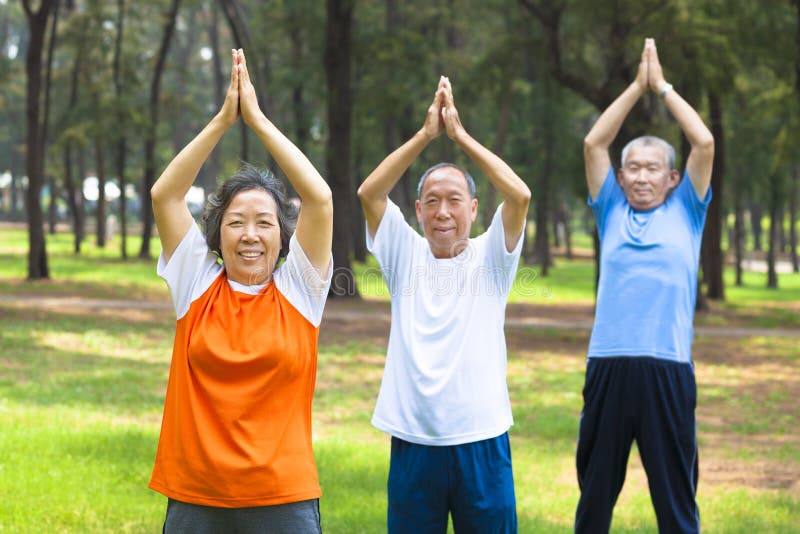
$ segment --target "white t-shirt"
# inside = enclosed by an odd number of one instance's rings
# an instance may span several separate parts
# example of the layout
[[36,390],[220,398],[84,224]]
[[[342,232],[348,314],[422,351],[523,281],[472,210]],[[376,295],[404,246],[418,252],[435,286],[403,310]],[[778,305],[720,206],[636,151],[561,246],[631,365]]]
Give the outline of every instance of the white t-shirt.
[[501,207],[496,211],[489,229],[482,235],[470,240],[468,247],[453,259],[435,259],[427,240],[407,224],[399,208],[390,200],[373,240],[367,231],[367,247],[375,255],[390,292],[392,305],[391,328],[384,374],[372,422],[376,428],[409,442],[427,445],[455,445],[493,438],[507,431],[513,422],[506,380],[507,354],[503,327],[507,297],[514,279],[522,247],[522,236],[511,253],[506,250]]
[[[209,249],[204,236],[197,226],[193,224],[181,241],[167,263],[162,253],[159,258],[156,273],[168,283],[178,320],[187,313],[192,302],[203,294],[224,269],[223,265],[218,262],[218,257]],[[289,251],[284,262],[273,271],[273,278],[277,290],[311,323],[316,327],[321,323],[324,307],[331,281],[332,267],[332,259],[325,278],[320,277],[319,273],[311,264],[293,233],[290,242]],[[252,295],[258,295],[269,282],[258,285],[246,285],[227,279],[232,290]]]

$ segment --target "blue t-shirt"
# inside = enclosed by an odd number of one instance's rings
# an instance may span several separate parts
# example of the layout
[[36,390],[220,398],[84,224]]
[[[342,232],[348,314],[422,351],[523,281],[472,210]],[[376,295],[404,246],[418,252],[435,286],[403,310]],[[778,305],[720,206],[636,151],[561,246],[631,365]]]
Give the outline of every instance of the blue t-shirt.
[[648,211],[635,211],[628,202],[611,167],[596,199],[588,202],[594,211],[601,244],[601,260],[595,320],[588,352],[588,358],[631,356],[645,356],[690,363],[700,247],[707,208],[711,199],[710,187],[704,199],[700,200],[686,172],[678,185],[662,205]]

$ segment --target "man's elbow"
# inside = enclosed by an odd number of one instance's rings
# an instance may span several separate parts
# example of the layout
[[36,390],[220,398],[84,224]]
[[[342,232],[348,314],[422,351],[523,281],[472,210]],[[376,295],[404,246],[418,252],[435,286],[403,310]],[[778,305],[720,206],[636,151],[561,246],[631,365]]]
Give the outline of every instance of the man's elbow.
[[705,152],[713,155],[715,147],[715,141],[713,135],[709,132],[700,138],[697,142],[696,148]]
[[505,202],[514,206],[515,210],[523,212],[527,212],[532,196],[531,190],[529,188],[526,184],[522,183],[514,192],[514,193],[503,200]]
[[158,181],[155,182],[151,188],[150,191],[151,203],[156,204],[162,201],[162,189],[163,189],[160,185]]
[[357,195],[362,205],[367,204],[374,200],[374,196],[371,192],[369,187],[367,187],[365,183],[361,183],[363,184],[357,189]]
[[605,147],[601,146],[596,140],[592,138],[591,133],[584,138],[583,145],[583,152],[585,157],[588,157],[600,150],[605,150]]
[[523,185],[518,195],[520,205],[524,205],[526,209],[529,205],[531,201],[532,195],[530,188],[526,185]]

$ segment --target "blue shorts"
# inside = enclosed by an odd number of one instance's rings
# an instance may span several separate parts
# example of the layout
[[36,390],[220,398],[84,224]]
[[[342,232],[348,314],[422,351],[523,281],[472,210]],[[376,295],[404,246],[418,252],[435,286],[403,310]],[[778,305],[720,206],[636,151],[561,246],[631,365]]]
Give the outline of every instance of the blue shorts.
[[388,533],[438,534],[447,532],[448,514],[452,514],[455,533],[517,533],[517,520],[511,456],[508,434],[504,433],[498,437],[465,444],[446,446],[434,446],[413,444],[392,436],[390,468],[388,484]]

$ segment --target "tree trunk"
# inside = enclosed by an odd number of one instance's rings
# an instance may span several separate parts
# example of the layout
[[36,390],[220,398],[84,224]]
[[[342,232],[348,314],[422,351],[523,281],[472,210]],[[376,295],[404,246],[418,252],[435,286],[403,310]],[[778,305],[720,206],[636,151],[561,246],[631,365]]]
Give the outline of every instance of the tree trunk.
[[170,8],[165,15],[162,38],[157,57],[150,92],[149,106],[150,120],[146,134],[144,152],[144,174],[142,184],[142,240],[139,257],[143,259],[150,259],[150,241],[153,225],[153,218],[152,203],[150,191],[155,181],[155,148],[157,140],[157,130],[159,118],[159,105],[160,83],[162,74],[175,26],[177,13],[181,0],[171,0]]
[[551,191],[551,197],[552,205],[550,211],[550,218],[551,230],[553,237],[553,247],[557,248],[562,246],[559,228],[560,219],[561,215],[560,210],[560,194],[556,191]]
[[571,260],[573,257],[571,223],[571,212],[568,203],[564,202],[562,205],[563,220],[564,228],[565,254],[566,258]]
[[127,220],[125,164],[127,148],[126,126],[126,114],[123,108],[123,82],[121,68],[121,58],[125,16],[125,0],[117,0],[117,30],[115,42],[113,65],[113,79],[115,88],[117,119],[115,157],[115,163],[120,192],[119,203],[121,247],[121,258],[127,259]]
[[179,32],[178,37],[185,36],[186,42],[181,44],[177,36],[174,61],[181,67],[176,70],[176,80],[173,94],[179,99],[172,121],[172,139],[173,153],[177,154],[187,143],[191,135],[189,129],[185,111],[186,106],[183,99],[187,92],[187,79],[194,74],[189,71],[192,54],[196,52],[195,38],[197,33],[197,11],[193,9],[188,11],[188,17],[182,17],[187,26],[184,31]]
[[[304,77],[295,75],[292,79],[291,96],[295,130],[295,143],[302,153],[306,153],[309,134],[309,114],[304,101],[304,88],[305,82]],[[287,2],[285,6],[289,31],[290,49],[290,65],[295,73],[302,72],[304,61],[304,51],[303,26],[301,18],[301,6],[294,2]]]
[[[52,76],[52,67],[57,34],[60,2],[56,1],[53,10],[53,18],[50,27],[50,33],[48,41],[48,45],[44,91],[44,105],[40,143],[44,170],[44,162],[47,152],[49,122],[51,98]],[[49,196],[48,224],[50,235],[55,234],[56,230],[57,204],[57,186],[55,178],[52,173],[44,173],[48,182]]]
[[[11,201],[10,218],[12,221],[16,221],[20,219],[20,211],[18,208],[19,202],[19,192],[21,188],[20,184],[18,183],[20,175],[21,177],[23,172],[12,172],[11,185]],[[12,158],[13,155],[15,151],[12,151]]]
[[753,249],[755,251],[763,251],[762,243],[763,227],[762,223],[763,211],[761,205],[757,203],[753,203],[750,207],[750,217],[751,229],[753,236],[753,242],[754,240]]
[[[511,114],[511,109],[512,101],[511,94],[513,78],[510,76],[506,76],[500,96],[498,121],[493,152],[502,159],[504,156]],[[483,217],[484,227],[488,228],[492,220],[497,206],[497,192],[495,188],[488,184],[483,211]]]
[[[797,240],[797,233],[796,228],[797,224],[798,198],[800,186],[800,164],[795,164],[793,171],[791,186],[790,205],[790,250],[793,272],[800,272],[800,264],[798,263]],[[797,30],[795,36],[796,47],[795,62],[795,94],[800,102],[800,0],[794,0],[796,14]]]
[[711,186],[713,197],[708,209],[701,250],[701,260],[703,268],[704,279],[707,286],[707,297],[712,300],[724,300],[723,259],[721,243],[724,213],[723,208],[723,187],[725,171],[725,150],[721,103],[718,94],[711,89],[708,94],[711,123],[711,131],[715,141],[715,152],[713,164]]
[[706,295],[702,290],[703,284],[701,279],[698,279],[697,289],[696,294],[696,298],[695,311],[698,312],[707,311],[709,308],[708,300],[707,300]]
[[333,237],[333,259],[336,270],[331,288],[332,296],[342,296],[358,297],[350,261],[351,245],[351,225],[355,191],[350,167],[352,94],[351,82],[352,32],[354,0],[326,0],[326,39],[324,60],[328,94],[327,100],[328,132],[326,151],[326,173],[332,190],[334,214]]
[[74,251],[75,254],[80,254],[81,250],[82,234],[82,224],[81,220],[83,207],[82,200],[82,192],[79,186],[76,191],[72,172],[73,170],[72,156],[73,152],[73,143],[69,140],[63,150],[64,181],[67,199],[67,204],[73,219]]
[[[68,139],[64,147],[63,157],[64,165],[64,181],[67,197],[67,204],[73,220],[74,248],[74,254],[80,254],[81,246],[84,236],[84,220],[83,181],[85,177],[80,146],[79,148],[73,139]],[[74,109],[78,103],[79,78],[84,59],[87,39],[79,39],[71,74],[68,109]],[[78,149],[78,171],[77,180],[73,180],[73,157]]]
[[742,265],[743,261],[744,227],[744,210],[742,204],[741,194],[737,188],[734,201],[735,205],[734,238],[733,242],[735,253],[736,286],[740,288],[743,284],[743,270]]
[[27,18],[29,30],[29,40],[26,59],[26,170],[28,177],[28,187],[25,194],[26,207],[28,218],[29,251],[28,256],[28,280],[49,278],[49,273],[43,224],[43,216],[40,196],[43,182],[44,168],[44,156],[41,143],[40,102],[42,79],[42,54],[46,29],[49,16],[54,4],[54,0],[42,0],[38,11],[32,11],[29,0],[21,0]]
[[[237,0],[219,0],[219,4],[228,22],[237,47],[246,50],[254,50],[245,18],[241,7]],[[266,116],[271,118],[269,100],[265,92],[268,86],[265,79],[262,75],[262,66],[251,56],[251,60],[248,64],[248,70],[257,92],[261,91],[259,98],[261,108]],[[241,120],[241,161],[249,161],[249,130],[245,122]],[[273,166],[269,167],[274,171]]]
[[[548,236],[549,214],[550,206],[552,202],[551,181],[554,164],[554,136],[553,119],[549,106],[545,105],[543,109],[542,124],[542,135],[544,146],[544,158],[542,172],[539,182],[538,192],[538,200],[535,204],[536,214],[535,213],[536,227],[534,243],[534,252],[535,260],[540,264],[542,277],[547,276],[552,263]],[[550,98],[552,94],[550,80],[544,80],[546,100]]]
[[798,196],[800,193],[800,164],[795,164],[791,181],[789,202],[790,236],[790,253],[793,272],[800,272],[800,263],[798,262],[797,239],[797,232]]
[[98,248],[104,248],[106,243],[106,201],[105,188],[106,184],[105,163],[105,145],[99,134],[94,138],[96,169],[95,167],[98,187],[98,197],[96,207],[96,240]]
[[[222,69],[222,58],[220,53],[219,34],[219,17],[217,4],[212,0],[208,6],[210,17],[207,28],[212,55],[212,67],[214,91],[214,109],[220,109],[223,103],[225,95],[225,81]],[[220,172],[220,161],[221,147],[219,143],[210,154],[205,171],[201,173],[200,184],[203,188],[205,199],[216,190],[218,176]]]
[[780,199],[780,194],[776,176],[771,176],[769,181],[770,185],[770,200],[769,204],[770,226],[768,234],[767,269],[767,288],[778,289],[778,283],[776,267],[776,259],[778,243],[777,240],[777,226],[779,225]]
[[[365,220],[358,196],[352,197],[352,212],[354,216],[351,221],[352,225],[352,230],[351,234],[352,238],[351,242],[353,247],[353,257],[355,261],[364,263],[367,259],[366,236],[366,225]],[[357,146],[354,156],[353,169],[356,176],[364,176],[360,171],[362,165],[362,158]]]
[[80,236],[82,242],[86,236],[86,224],[85,199],[83,193],[83,186],[85,178],[87,174],[86,165],[86,159],[85,148],[81,145],[77,145],[72,148],[75,150],[77,171],[78,175],[77,185],[77,195],[79,196],[81,209],[79,220],[80,226]]
[[[401,118],[408,109],[401,109],[396,106],[391,105],[384,108],[385,114],[383,118],[384,130],[383,128],[384,153],[389,154],[396,150],[406,138],[401,133]],[[391,200],[398,205],[404,214],[410,214],[414,209],[414,201],[415,195],[411,195],[410,175],[407,168],[390,193]],[[397,40],[397,33],[401,23],[397,0],[386,0],[385,33]],[[385,81],[392,84],[391,80]],[[357,211],[361,212],[360,206]]]

